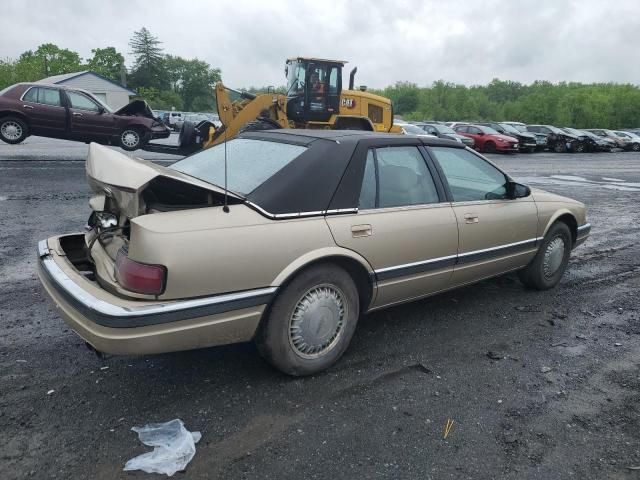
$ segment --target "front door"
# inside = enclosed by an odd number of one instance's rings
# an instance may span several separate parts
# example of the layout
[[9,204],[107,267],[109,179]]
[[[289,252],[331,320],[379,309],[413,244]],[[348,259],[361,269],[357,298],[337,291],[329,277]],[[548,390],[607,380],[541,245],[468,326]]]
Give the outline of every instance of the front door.
[[77,140],[92,141],[90,140],[103,141],[114,135],[117,135],[114,116],[104,111],[104,108],[88,96],[81,92],[67,90],[66,93],[69,102],[70,120],[70,137]]
[[365,164],[358,213],[350,215],[327,216],[327,221],[337,244],[357,252],[367,260],[375,271],[378,291],[372,307],[379,307],[423,296],[448,287],[456,257],[458,241],[458,229],[452,208],[446,201],[442,191],[438,191],[434,177],[433,165],[428,163],[417,146],[391,146],[382,148],[372,148],[362,154]]
[[60,92],[57,88],[39,87],[32,87],[23,95],[21,107],[23,112],[29,117],[31,132],[36,135],[58,138],[65,138],[67,133],[67,112],[61,100]]
[[537,228],[538,224],[537,207],[531,195],[525,198],[513,199],[507,198],[506,177],[504,173],[482,157],[466,149],[439,147],[431,147],[429,151],[440,165],[449,188],[460,235],[458,258],[452,278],[452,285],[460,285],[489,277],[525,266],[530,262],[537,250]]

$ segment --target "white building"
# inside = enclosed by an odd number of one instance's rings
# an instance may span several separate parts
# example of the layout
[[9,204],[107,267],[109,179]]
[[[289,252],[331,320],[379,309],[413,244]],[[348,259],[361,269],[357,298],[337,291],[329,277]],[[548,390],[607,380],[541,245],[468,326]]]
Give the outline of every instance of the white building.
[[48,77],[40,80],[36,83],[58,84],[86,90],[90,92],[113,109],[117,110],[130,102],[131,97],[136,95],[135,91],[122,86],[115,82],[99,74],[88,70],[86,71],[76,72]]

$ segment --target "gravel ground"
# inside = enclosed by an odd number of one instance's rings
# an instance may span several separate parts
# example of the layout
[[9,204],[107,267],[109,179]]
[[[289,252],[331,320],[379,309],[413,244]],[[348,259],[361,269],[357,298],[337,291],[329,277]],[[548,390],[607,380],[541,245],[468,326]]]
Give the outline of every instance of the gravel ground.
[[[55,234],[81,230],[88,215],[88,194],[82,162],[87,145],[32,138],[20,146],[0,145],[0,479],[21,478],[107,479],[152,477],[141,472],[121,472],[126,460],[144,451],[131,427],[178,418],[204,435],[183,478],[268,479],[307,478],[640,479],[640,449],[640,234],[640,153],[561,155],[548,153],[492,157],[520,181],[585,201],[593,228],[590,240],[574,252],[565,278],[556,289],[545,292],[527,291],[511,275],[363,317],[349,350],[335,368],[311,378],[291,379],[268,367],[249,344],[154,356],[97,358],[69,331],[45,298],[34,273],[36,241]],[[446,419],[455,421],[447,438],[442,438]],[[146,159],[165,161],[173,157],[144,153]]]

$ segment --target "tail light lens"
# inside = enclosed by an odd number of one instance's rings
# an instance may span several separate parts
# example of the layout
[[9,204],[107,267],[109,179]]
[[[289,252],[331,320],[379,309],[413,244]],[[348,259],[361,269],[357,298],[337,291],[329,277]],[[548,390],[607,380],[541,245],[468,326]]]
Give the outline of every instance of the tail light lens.
[[136,293],[152,295],[161,295],[164,291],[166,282],[167,270],[165,266],[140,263],[130,259],[126,249],[120,249],[117,255],[115,265],[115,277],[119,284],[125,289]]

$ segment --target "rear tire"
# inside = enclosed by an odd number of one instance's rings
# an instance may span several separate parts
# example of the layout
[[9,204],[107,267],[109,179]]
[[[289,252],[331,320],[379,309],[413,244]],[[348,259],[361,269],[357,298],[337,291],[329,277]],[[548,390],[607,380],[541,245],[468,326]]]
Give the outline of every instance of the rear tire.
[[25,121],[18,117],[8,116],[0,119],[0,139],[6,143],[11,144],[18,144],[25,140],[29,135],[29,131],[28,126]]
[[484,144],[483,149],[485,153],[495,153],[497,150],[495,142],[489,141]]
[[569,228],[564,222],[556,222],[551,227],[545,236],[536,255],[530,264],[518,273],[519,278],[525,286],[539,290],[547,290],[553,288],[558,284],[565,272],[569,259],[572,246],[572,236]]
[[574,153],[583,153],[586,151],[586,147],[584,143],[582,142],[577,142],[574,147]]
[[355,330],[359,315],[359,300],[358,291],[354,282],[348,273],[335,265],[325,264],[310,267],[298,274],[278,295],[271,306],[270,310],[260,327],[255,340],[258,350],[265,360],[284,373],[295,376],[311,375],[328,368],[340,358],[348,346]]

